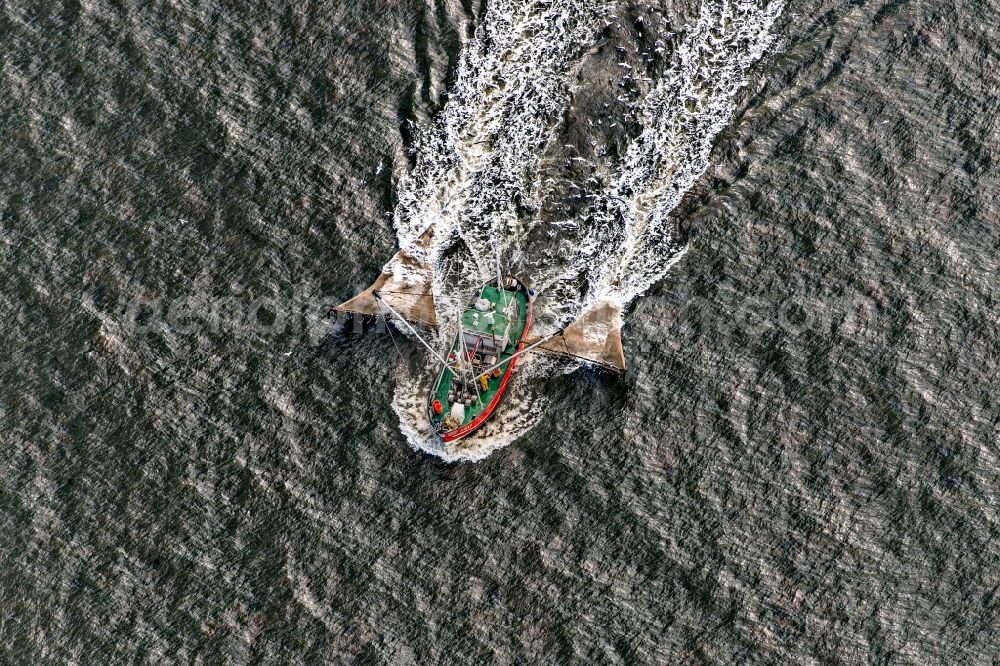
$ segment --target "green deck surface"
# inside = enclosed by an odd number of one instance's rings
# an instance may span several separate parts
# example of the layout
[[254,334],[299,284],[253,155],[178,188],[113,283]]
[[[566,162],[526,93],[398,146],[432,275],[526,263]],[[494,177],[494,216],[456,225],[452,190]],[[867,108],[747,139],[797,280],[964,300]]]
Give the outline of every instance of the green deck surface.
[[513,293],[496,289],[495,287],[486,286],[480,296],[497,305],[494,314],[494,322],[492,326],[487,322],[483,314],[471,308],[463,312],[462,319],[463,326],[468,330],[477,332],[502,336],[507,324],[507,320],[501,312],[510,298],[515,297]]
[[[526,294],[498,289],[488,285],[483,290],[480,296],[496,304],[497,310],[494,314],[495,322],[492,332],[482,316],[485,313],[479,313],[478,322],[474,321],[473,313],[478,312],[471,308],[462,314],[463,325],[466,329],[484,333],[493,333],[499,337],[503,334],[507,321],[500,312],[512,297],[518,302],[517,320],[512,322],[508,346],[501,353],[497,363],[508,359],[515,353],[526,323],[528,302]],[[484,392],[480,391],[482,406],[474,399],[465,411],[465,417],[461,425],[467,424],[479,416],[490,403],[499,390],[508,365],[504,363],[499,367],[500,377],[488,377],[488,389]],[[455,375],[451,369],[445,369],[439,378],[433,396],[440,401],[443,407],[442,418],[449,414],[451,406],[448,400],[448,393]],[[457,340],[452,352],[461,358],[461,345]]]

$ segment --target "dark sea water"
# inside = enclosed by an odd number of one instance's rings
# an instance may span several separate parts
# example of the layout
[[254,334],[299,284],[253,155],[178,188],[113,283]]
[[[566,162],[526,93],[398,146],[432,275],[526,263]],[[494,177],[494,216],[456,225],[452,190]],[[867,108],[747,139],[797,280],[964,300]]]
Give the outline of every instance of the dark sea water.
[[[627,304],[623,340],[629,372],[622,378],[585,368],[538,377],[528,394],[546,402],[534,425],[480,462],[449,464],[411,447],[392,402],[418,346],[378,324],[340,335],[323,314],[372,280],[398,246],[392,213],[416,154],[415,131],[441,115],[465,47],[491,5],[468,2],[29,2],[0,6],[0,664],[733,664],[996,664],[1000,659],[1000,313],[996,292],[1000,255],[1000,7],[994,2],[788,2],[773,26],[774,42],[750,70],[701,174],[670,215],[688,250],[663,279]],[[668,29],[682,36],[699,10],[695,3],[626,3],[572,51],[571,110],[552,119],[555,146],[572,139],[622,75],[617,54],[631,58]],[[622,116],[623,131],[588,129],[590,137],[627,144],[639,131]],[[519,212],[542,222],[567,206]]]

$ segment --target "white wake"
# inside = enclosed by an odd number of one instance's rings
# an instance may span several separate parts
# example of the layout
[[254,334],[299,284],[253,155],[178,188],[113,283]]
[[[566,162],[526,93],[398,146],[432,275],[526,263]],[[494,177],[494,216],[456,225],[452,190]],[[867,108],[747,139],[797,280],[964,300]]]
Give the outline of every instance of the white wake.
[[[533,274],[524,276],[541,294],[549,325],[566,324],[587,306],[610,300],[623,308],[661,279],[686,248],[676,236],[669,214],[707,168],[714,138],[732,120],[738,91],[746,84],[749,71],[773,43],[772,29],[782,9],[782,2],[704,1],[660,75],[643,86],[645,93],[627,108],[640,127],[599,189],[586,182],[572,185],[587,191],[588,206],[573,219],[548,221],[552,243],[525,256],[527,229],[539,222],[540,197],[547,187],[541,162],[574,95],[572,78],[605,27],[617,20],[615,3],[577,0],[498,0],[490,4],[473,38],[465,45],[448,103],[436,123],[417,132],[415,168],[401,180],[394,220],[400,248],[424,257],[433,270],[433,289],[440,326],[437,343],[443,349],[456,333],[452,323],[476,286],[497,273],[498,263],[506,268],[535,260]],[[392,402],[410,445],[449,460],[480,460],[530,429],[544,413],[544,399],[532,390],[531,379],[566,370],[566,365],[533,359],[521,365],[499,414],[482,430],[453,450],[446,450],[430,431],[424,406],[434,367],[420,380],[401,379]],[[431,248],[425,251],[417,239],[429,227],[435,228]],[[559,237],[564,228],[573,243],[569,250]]]

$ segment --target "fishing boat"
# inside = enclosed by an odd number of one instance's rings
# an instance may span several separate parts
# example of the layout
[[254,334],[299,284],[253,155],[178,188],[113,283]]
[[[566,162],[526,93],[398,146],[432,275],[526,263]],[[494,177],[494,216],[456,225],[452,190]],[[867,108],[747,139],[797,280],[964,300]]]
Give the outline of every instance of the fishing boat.
[[[431,287],[433,270],[420,256],[401,250],[385,267],[372,286],[334,308],[331,312],[364,316],[391,317],[414,336],[440,365],[425,401],[428,426],[445,445],[455,446],[484,426],[498,411],[498,407],[510,389],[511,377],[521,356],[532,351],[570,358],[620,373],[625,369],[620,333],[622,324],[620,307],[612,302],[599,302],[586,307],[570,325],[543,336],[534,335],[531,328],[538,295],[519,278],[497,272],[497,276],[479,287],[457,318],[457,333],[447,352],[440,354],[414,327],[440,328]],[[429,246],[431,234],[430,228],[420,239]]]
[[427,413],[430,427],[445,444],[456,442],[472,434],[483,426],[495,412],[505,394],[517,361],[524,354],[561,334],[561,330],[525,346],[530,331],[536,294],[517,278],[508,276],[486,283],[476,292],[468,306],[459,316],[456,337],[446,358],[437,354],[429,343],[385,299],[379,290],[373,290],[373,296],[423,343],[430,353],[440,361],[442,367],[427,397]]
[[431,425],[444,442],[454,442],[474,433],[492,416],[503,398],[531,326],[535,293],[516,278],[506,277],[484,284],[459,319],[459,329],[449,354],[428,396],[427,409]]

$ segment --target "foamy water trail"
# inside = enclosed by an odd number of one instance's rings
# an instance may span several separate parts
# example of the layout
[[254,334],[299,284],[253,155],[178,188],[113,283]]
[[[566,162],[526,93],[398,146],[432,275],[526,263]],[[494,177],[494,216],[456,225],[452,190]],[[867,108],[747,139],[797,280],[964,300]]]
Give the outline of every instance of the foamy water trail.
[[609,299],[626,305],[661,279],[682,250],[668,222],[668,216],[707,168],[714,139],[732,120],[737,92],[746,84],[748,71],[773,43],[772,28],[783,6],[775,1],[762,9],[757,2],[702,2],[697,21],[679,46],[674,64],[636,108],[644,130],[629,146],[616,182],[607,192],[603,210],[615,210],[626,223],[612,262],[592,266],[596,285],[591,300]]
[[416,138],[416,168],[402,180],[394,220],[400,246],[415,251],[418,237],[430,226],[435,227],[435,251],[440,254],[454,243],[456,233],[469,249],[475,266],[484,278],[494,273],[498,238],[516,238],[519,224],[518,205],[529,206],[537,188],[530,176],[571,96],[567,76],[591,42],[609,10],[610,3],[574,0],[554,0],[550,2],[522,2],[512,0],[491,3],[476,34],[466,45],[445,110],[433,126],[420,130]]
[[[400,246],[413,253],[423,253],[417,238],[430,226],[435,232],[427,261],[433,268],[433,289],[441,325],[436,341],[442,348],[454,337],[456,316],[476,285],[495,274],[498,262],[510,265],[522,250],[523,227],[537,216],[539,192],[538,166],[573,95],[570,76],[613,16],[614,3],[571,0],[524,2],[511,0],[491,4],[473,38],[466,44],[448,104],[435,124],[418,132],[415,169],[402,180],[394,220]],[[529,277],[541,292],[557,293],[549,315],[565,324],[589,305],[611,300],[623,307],[662,278],[686,247],[675,235],[668,216],[708,166],[713,140],[732,119],[737,92],[746,84],[749,70],[773,43],[772,28],[782,9],[781,2],[703,2],[664,72],[631,108],[642,127],[615,168],[609,186],[590,194],[591,204],[584,215],[570,224],[582,228],[573,251],[558,254],[558,264]],[[567,365],[531,359],[521,365],[498,417],[457,449],[444,449],[426,423],[425,400],[434,369],[430,364],[422,380],[400,380],[393,401],[403,431],[411,445],[449,460],[478,460],[532,428],[542,413],[545,399],[531,392],[531,378],[567,370]],[[590,286],[584,293],[568,286],[581,281]]]

